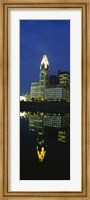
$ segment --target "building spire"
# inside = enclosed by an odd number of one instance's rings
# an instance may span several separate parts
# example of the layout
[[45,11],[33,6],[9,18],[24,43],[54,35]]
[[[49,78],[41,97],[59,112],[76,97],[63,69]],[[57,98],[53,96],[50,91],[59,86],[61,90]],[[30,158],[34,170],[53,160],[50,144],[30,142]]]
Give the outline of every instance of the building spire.
[[49,62],[46,54],[44,54],[42,60],[41,61],[41,65],[44,64],[45,66],[46,69],[48,65],[49,67]]

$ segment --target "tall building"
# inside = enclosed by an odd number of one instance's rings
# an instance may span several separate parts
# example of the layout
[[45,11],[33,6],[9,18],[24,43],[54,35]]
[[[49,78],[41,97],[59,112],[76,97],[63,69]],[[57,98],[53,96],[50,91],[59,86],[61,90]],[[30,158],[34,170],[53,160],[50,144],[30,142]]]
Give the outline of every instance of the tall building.
[[47,56],[48,55],[43,55],[43,57],[41,61],[40,70],[40,85],[43,85],[45,87],[49,82],[49,62]]
[[62,86],[69,89],[70,87],[70,76],[69,72],[66,71],[62,72],[59,70],[58,73],[59,82],[60,86]]
[[43,55],[43,57],[41,61],[40,68],[40,78],[38,82],[35,82],[31,83],[30,92],[30,94],[31,98],[43,100],[44,99],[45,87],[48,85],[49,81],[49,64],[48,60],[47,55]]

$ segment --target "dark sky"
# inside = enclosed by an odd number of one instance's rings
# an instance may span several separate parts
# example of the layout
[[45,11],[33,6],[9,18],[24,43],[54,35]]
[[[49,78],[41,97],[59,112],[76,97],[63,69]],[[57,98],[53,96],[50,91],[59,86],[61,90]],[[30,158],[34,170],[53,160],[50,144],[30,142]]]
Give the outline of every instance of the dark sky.
[[50,75],[53,74],[57,75],[57,71],[60,69],[62,71],[70,71],[70,21],[68,20],[20,20],[20,95],[24,94],[30,90],[30,86],[31,82],[38,81],[39,79],[40,64],[42,57],[46,51],[50,66]]

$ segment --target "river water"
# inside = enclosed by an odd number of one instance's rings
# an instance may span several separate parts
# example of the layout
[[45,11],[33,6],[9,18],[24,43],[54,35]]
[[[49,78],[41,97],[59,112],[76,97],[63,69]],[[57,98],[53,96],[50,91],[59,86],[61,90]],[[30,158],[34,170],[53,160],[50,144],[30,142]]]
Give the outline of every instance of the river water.
[[20,180],[70,180],[70,117],[69,113],[63,113],[63,116],[62,114],[37,112],[36,113],[32,112],[22,112],[24,113],[20,113]]

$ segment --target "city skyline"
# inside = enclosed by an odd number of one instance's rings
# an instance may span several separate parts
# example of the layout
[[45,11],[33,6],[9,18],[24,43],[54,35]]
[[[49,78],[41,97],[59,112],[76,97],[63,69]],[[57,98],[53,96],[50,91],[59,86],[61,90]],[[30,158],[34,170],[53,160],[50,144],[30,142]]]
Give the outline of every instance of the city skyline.
[[69,91],[70,85],[70,76],[68,72],[57,72],[58,74],[58,76],[52,75],[54,76],[49,76],[50,70],[49,62],[48,59],[47,55],[43,55],[40,66],[40,69],[39,80],[31,83],[30,87],[30,91],[27,97],[24,97],[26,101],[30,101],[28,100],[35,101],[52,101],[57,100],[61,101],[61,100],[65,101],[69,101],[70,99],[70,95]]
[[[70,21],[68,20],[21,20],[20,23],[20,95],[25,94],[25,93],[30,91],[30,86],[32,82],[37,81],[39,80],[39,76],[40,64],[42,56],[46,53],[48,56],[49,61],[50,65],[50,75],[57,75],[58,70],[71,72],[70,71]],[[47,32],[44,31],[47,30]],[[39,29],[38,27],[39,24]],[[43,31],[42,29],[43,26]]]

